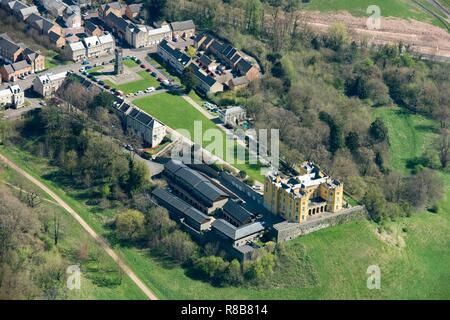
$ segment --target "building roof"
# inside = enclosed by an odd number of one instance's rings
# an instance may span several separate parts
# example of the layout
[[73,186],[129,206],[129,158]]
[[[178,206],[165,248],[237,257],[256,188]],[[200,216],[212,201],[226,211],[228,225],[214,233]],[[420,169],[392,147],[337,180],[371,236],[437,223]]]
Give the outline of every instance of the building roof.
[[223,208],[224,213],[231,217],[235,220],[239,222],[240,226],[248,223],[251,222],[255,215],[247,210],[242,206],[238,204],[234,201],[230,199],[226,203]]
[[31,66],[26,60],[22,60],[15,63],[8,65],[5,66],[5,70],[6,69],[8,73],[10,73],[22,70]]
[[95,30],[100,27],[90,21],[88,21],[90,20],[86,21],[85,26],[84,26],[86,31],[87,30],[91,32],[91,33],[95,31]]
[[222,219],[217,219],[212,223],[212,227],[218,231],[234,241],[238,240],[257,233],[264,231],[264,226],[260,222],[256,222],[237,228],[228,222]]
[[193,21],[194,20],[185,20],[187,21],[175,22],[174,22],[170,24],[173,31],[182,31],[186,30],[195,29],[195,25]]
[[240,77],[236,77],[232,79],[231,78],[231,83],[235,86],[244,85],[249,83],[249,80],[244,76]]
[[224,114],[227,115],[233,114],[246,112],[244,108],[240,106],[235,106],[231,107],[228,107],[228,108],[224,110]]
[[42,84],[45,85],[55,81],[60,80],[66,78],[67,74],[67,72],[62,72],[60,73],[55,74],[51,73],[47,73],[43,75],[37,77]]
[[49,39],[54,43],[55,43],[61,39],[62,37],[58,34],[52,31],[51,31],[48,36],[49,36]]
[[109,13],[106,18],[109,22],[119,30],[123,32],[126,32],[126,28],[128,27],[129,24],[130,23],[121,17],[116,16],[114,13]]
[[217,187],[208,179],[196,171],[189,168],[180,161],[173,160],[169,160],[165,165],[165,170],[169,171],[175,176],[186,184],[190,186],[193,191],[194,195],[200,198],[205,201],[210,202],[215,202],[219,200],[227,198],[228,196],[226,193]]
[[29,48],[25,48],[25,49],[22,54],[31,61],[37,60],[36,59],[40,54],[37,52],[36,52]]
[[28,16],[32,14],[34,14],[32,13],[38,14],[39,12],[36,6],[29,6],[31,7],[27,7],[20,10],[20,12],[23,18],[24,17]]
[[214,86],[217,82],[214,78],[202,72],[198,66],[194,64],[191,65],[191,66],[194,76],[200,81],[204,83],[210,87]]
[[72,52],[83,50],[84,51],[86,49],[82,41],[78,41],[78,42],[69,43],[68,45],[70,48]]
[[152,193],[157,199],[163,202],[167,206],[176,210],[200,224],[202,224],[210,221],[211,218],[198,210],[172,194],[167,191],[160,188],[156,188]]
[[9,3],[10,7],[11,10],[16,13],[21,12],[19,11],[28,7],[27,5],[20,1],[14,1]]
[[22,48],[17,44],[12,41],[7,34],[1,34],[0,37],[0,47],[4,48],[9,51],[14,52],[15,52]]
[[142,3],[139,3],[135,4],[131,4],[127,6],[128,10],[129,10],[133,13],[140,13],[143,8],[143,4]]
[[114,2],[113,2],[105,4],[101,6],[103,10],[106,10],[110,8],[118,10],[121,10],[122,8],[122,4],[118,1]]
[[167,41],[168,40],[164,40],[160,42],[158,46],[168,53],[170,55],[175,59],[178,60],[181,64],[186,65],[190,62],[191,58],[186,54],[180,50],[178,49],[173,48]]
[[94,36],[90,36],[92,37],[87,37],[82,40],[87,48],[98,46],[101,44],[99,38],[100,37]]
[[209,66],[214,62],[205,54],[203,54],[199,59],[199,60],[202,65],[207,67]]
[[107,35],[102,35],[98,37],[99,40],[101,44],[106,44],[115,43],[114,39],[111,34],[105,34]]
[[245,74],[252,68],[252,64],[251,63],[244,59],[240,59],[237,65],[239,70],[243,73]]

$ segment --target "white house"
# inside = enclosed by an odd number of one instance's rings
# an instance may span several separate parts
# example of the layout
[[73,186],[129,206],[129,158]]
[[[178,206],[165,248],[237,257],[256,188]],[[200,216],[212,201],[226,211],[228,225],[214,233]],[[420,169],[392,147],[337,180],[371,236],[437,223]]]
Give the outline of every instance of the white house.
[[0,90],[0,109],[7,107],[19,108],[23,106],[25,100],[24,96],[24,92],[19,85],[12,85],[14,86],[10,86],[6,89],[2,90]]
[[48,73],[44,75],[38,76],[34,79],[33,84],[33,90],[37,93],[43,97],[49,97],[53,95],[60,88],[62,84],[65,80],[69,72],[63,72],[56,74]]

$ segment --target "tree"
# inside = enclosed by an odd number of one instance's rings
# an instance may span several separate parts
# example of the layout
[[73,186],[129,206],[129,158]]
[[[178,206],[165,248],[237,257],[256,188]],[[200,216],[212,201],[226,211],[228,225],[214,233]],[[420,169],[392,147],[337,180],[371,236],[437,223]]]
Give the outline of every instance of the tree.
[[131,196],[143,189],[145,185],[149,183],[150,179],[150,172],[148,167],[146,163],[142,161],[139,161],[131,159],[129,161],[129,171],[126,189],[130,196]]
[[152,21],[157,21],[163,18],[165,14],[165,12],[167,8],[167,0],[145,0],[144,2],[144,6],[147,12],[148,18]]
[[71,150],[66,153],[64,164],[64,170],[71,176],[73,176],[74,172],[78,165],[78,156],[75,150]]
[[194,265],[196,270],[202,274],[202,275],[210,280],[217,280],[217,278],[221,277],[223,272],[224,272],[228,265],[221,257],[215,256],[209,256],[205,257],[202,257],[196,260]]
[[349,132],[345,139],[345,143],[348,149],[353,153],[357,151],[360,145],[359,138],[359,136],[357,132],[351,131],[353,132]]
[[197,249],[197,245],[193,242],[187,234],[179,230],[174,231],[162,239],[162,247],[163,251],[175,260],[182,264],[186,262],[193,257]]
[[349,38],[345,25],[341,23],[335,23],[329,28],[328,33],[326,37],[326,45],[330,48],[334,50],[338,50],[339,49],[344,45],[348,43],[350,38]]
[[382,119],[378,118],[370,125],[369,130],[369,135],[373,142],[376,143],[380,143],[388,140],[388,129],[384,123]]
[[188,94],[195,88],[196,84],[195,76],[191,68],[186,68],[183,73],[182,79],[185,87],[185,93]]
[[176,223],[170,218],[167,210],[163,208],[159,207],[154,207],[147,213],[146,218],[146,233],[149,240],[150,244],[157,244],[165,237],[176,229]]
[[322,111],[319,115],[319,119],[324,122],[328,125],[330,129],[329,142],[329,151],[334,154],[344,145],[342,127],[338,124],[336,122],[331,116],[331,115],[326,112]]
[[141,240],[145,233],[145,219],[144,214],[136,210],[125,210],[127,211],[118,214],[115,221],[116,229],[116,234],[120,240],[131,241],[136,241]]
[[379,190],[380,189],[376,188],[369,188],[369,190],[366,194],[362,200],[363,203],[366,207],[372,220],[376,222],[380,222],[386,215],[387,203],[383,195]]
[[196,57],[197,52],[195,48],[191,46],[187,46],[186,51],[187,55],[192,59]]
[[239,261],[235,259],[233,259],[228,266],[226,270],[223,278],[225,282],[231,285],[237,286],[241,284],[242,284],[243,280],[243,274],[242,276],[241,266]]
[[436,150],[437,150],[442,168],[447,168],[448,164],[450,160],[450,134],[448,130],[446,129],[442,129],[440,134],[439,137],[435,139],[434,144]]

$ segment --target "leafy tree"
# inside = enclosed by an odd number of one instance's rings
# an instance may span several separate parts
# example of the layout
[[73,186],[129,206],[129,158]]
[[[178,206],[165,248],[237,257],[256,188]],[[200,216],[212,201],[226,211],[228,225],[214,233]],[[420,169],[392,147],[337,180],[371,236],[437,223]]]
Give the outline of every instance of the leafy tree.
[[119,213],[116,217],[115,225],[116,227],[116,233],[117,237],[121,240],[130,241],[136,241],[142,239],[145,233],[145,219],[144,214],[136,210],[126,210],[125,212]]
[[196,84],[195,76],[191,68],[186,68],[183,73],[182,80],[183,78],[183,83],[185,87],[185,93],[188,94],[195,88]]
[[360,145],[359,136],[357,132],[351,131],[353,132],[349,132],[345,139],[345,143],[348,149],[353,153],[357,151]]
[[320,120],[328,124],[329,128],[330,128],[329,143],[329,148],[330,152],[334,154],[338,150],[344,145],[342,129],[340,125],[338,125],[332,117],[326,112],[322,111],[319,115]]
[[164,18],[165,12],[167,8],[167,0],[145,0],[144,2],[144,6],[147,12],[148,18],[152,21],[157,21],[163,18]]
[[225,282],[231,285],[237,286],[241,284],[244,280],[243,275],[241,269],[241,265],[239,261],[235,259],[233,259],[228,266],[224,274],[223,278]]
[[370,137],[374,143],[380,143],[388,140],[388,129],[384,123],[380,118],[377,118],[370,126],[369,131],[369,135]]
[[218,277],[220,277],[227,267],[228,265],[221,257],[215,256],[209,256],[205,257],[201,257],[195,261],[195,269],[208,279],[215,279]]
[[179,230],[175,230],[175,231],[167,235],[161,242],[163,251],[175,260],[182,264],[187,262],[191,258],[194,256],[197,250],[197,246],[190,238],[188,234]]
[[437,150],[442,168],[447,168],[448,164],[450,160],[450,135],[448,130],[444,129],[442,129],[440,134],[438,138],[435,139],[434,144],[436,150]]
[[129,161],[129,171],[126,190],[130,196],[142,190],[145,186],[145,185],[149,183],[150,177],[150,173],[148,167],[144,161],[138,161],[131,159]]

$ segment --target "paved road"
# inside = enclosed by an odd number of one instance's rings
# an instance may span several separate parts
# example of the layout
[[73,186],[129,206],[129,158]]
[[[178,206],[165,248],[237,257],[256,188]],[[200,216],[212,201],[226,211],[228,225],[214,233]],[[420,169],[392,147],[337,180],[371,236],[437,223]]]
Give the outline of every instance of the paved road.
[[79,214],[57,195],[41,182],[16,165],[7,158],[0,154],[0,160],[7,164],[11,168],[23,176],[46,193],[58,204],[71,214],[71,215],[100,245],[103,249],[130,278],[142,291],[150,300],[158,300],[157,296],[150,290],[113,250],[105,239],[100,236],[81,218]]

